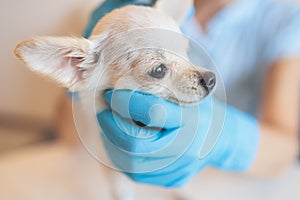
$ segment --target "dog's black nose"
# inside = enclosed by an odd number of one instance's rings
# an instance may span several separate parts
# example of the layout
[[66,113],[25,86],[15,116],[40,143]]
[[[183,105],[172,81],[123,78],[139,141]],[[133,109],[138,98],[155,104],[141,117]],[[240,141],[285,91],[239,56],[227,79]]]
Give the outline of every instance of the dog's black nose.
[[214,73],[210,72],[204,72],[206,73],[201,73],[201,75],[199,77],[198,84],[205,88],[209,93],[214,87],[216,83],[216,78]]

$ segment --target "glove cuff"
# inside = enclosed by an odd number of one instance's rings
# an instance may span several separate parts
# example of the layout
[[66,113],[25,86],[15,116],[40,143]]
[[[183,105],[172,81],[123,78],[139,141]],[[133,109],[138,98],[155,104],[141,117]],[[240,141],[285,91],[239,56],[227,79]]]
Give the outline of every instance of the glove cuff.
[[223,129],[215,148],[212,153],[215,154],[211,157],[213,158],[212,165],[220,169],[228,171],[240,172],[245,171],[252,165],[255,159],[257,152],[259,141],[259,126],[257,120],[252,116],[248,114],[234,108],[230,106],[226,105],[226,115]]

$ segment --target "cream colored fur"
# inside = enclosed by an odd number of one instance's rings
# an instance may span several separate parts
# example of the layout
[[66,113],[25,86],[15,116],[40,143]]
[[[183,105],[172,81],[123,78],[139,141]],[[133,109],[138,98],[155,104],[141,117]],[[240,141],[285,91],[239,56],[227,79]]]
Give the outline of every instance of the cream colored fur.
[[[187,54],[188,48],[188,40],[181,36],[181,33],[176,22],[171,18],[162,12],[152,8],[139,6],[128,6],[113,11],[101,19],[94,29],[90,38],[88,39],[73,37],[38,37],[22,42],[16,47],[15,52],[16,56],[24,62],[32,70],[54,80],[63,86],[68,88],[72,91],[79,91],[81,95],[81,101],[84,102],[84,109],[88,111],[86,115],[88,132],[98,131],[93,108],[95,102],[96,112],[99,112],[106,107],[102,97],[104,90],[109,88],[138,90],[144,92],[157,95],[174,102],[182,104],[186,104],[197,103],[207,95],[203,87],[198,84],[198,76],[208,71],[204,68],[196,67],[189,63]],[[151,77],[149,73],[161,65],[162,63],[167,69],[165,76],[161,79]],[[117,194],[116,199],[127,199],[126,194],[123,194],[124,189],[120,188],[121,194]],[[130,184],[125,184],[127,192]],[[92,138],[91,141],[99,140],[99,138]]]
[[[93,33],[89,39],[70,37],[40,37],[25,41],[19,44],[15,51],[17,57],[27,64],[30,69],[53,79],[63,86],[68,88],[72,91],[93,91],[102,96],[103,90],[108,88],[127,89],[138,89],[144,92],[154,94],[175,102],[185,104],[196,103],[207,95],[202,87],[197,86],[197,76],[207,71],[205,69],[194,66],[188,62],[187,54],[188,46],[188,40],[180,36],[180,31],[175,21],[163,13],[152,8],[147,7],[127,6],[127,7],[115,10],[101,19],[94,29]],[[163,64],[168,67],[166,77],[160,80],[151,78],[146,73],[153,69],[161,64]],[[96,107],[100,109],[103,102],[99,102]]]

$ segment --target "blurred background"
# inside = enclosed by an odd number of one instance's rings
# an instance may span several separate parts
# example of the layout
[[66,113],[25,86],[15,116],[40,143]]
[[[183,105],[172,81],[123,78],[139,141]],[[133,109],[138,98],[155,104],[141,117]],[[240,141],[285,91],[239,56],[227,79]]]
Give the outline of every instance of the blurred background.
[[[48,35],[81,35],[88,20],[90,13],[102,0],[62,0],[58,1],[36,0],[1,0],[0,15],[1,34],[0,41],[0,141],[0,200],[11,200],[28,199],[33,200],[44,199],[70,200],[79,199],[107,199],[102,196],[106,189],[106,183],[102,181],[103,174],[101,174],[103,166],[96,162],[84,149],[80,144],[73,124],[71,103],[64,91],[51,81],[42,78],[26,69],[24,65],[15,58],[13,54],[14,48],[18,42],[35,36]],[[257,179],[245,180],[239,176],[208,170],[201,175],[200,179],[205,181],[198,183],[197,187],[190,187],[184,192],[191,192],[196,198],[215,199],[271,199],[275,200],[284,199],[296,200],[300,199],[300,168],[296,165],[285,174],[279,177],[265,180]]]
[[[82,191],[91,191],[84,194],[77,188],[83,188],[86,182],[81,174],[91,171],[98,171],[89,168],[100,166],[82,150],[80,145],[74,145],[74,143],[79,144],[73,124],[70,102],[63,89],[52,82],[44,79],[31,72],[19,61],[13,56],[13,51],[18,42],[35,36],[50,35],[71,35],[80,36],[88,20],[90,13],[102,0],[64,0],[58,1],[36,0],[1,0],[0,15],[1,32],[0,43],[0,122],[0,199],[6,200],[23,199],[78,199],[89,198],[93,193],[91,189],[82,189]],[[89,177],[97,177],[96,172]],[[93,163],[80,166],[80,163]],[[79,178],[72,178],[76,174]],[[81,169],[85,167],[89,169]]]
[[55,137],[54,133],[55,122],[63,100],[64,94],[63,90],[53,83],[40,77],[26,69],[24,65],[14,57],[13,52],[16,45],[21,41],[35,36],[50,35],[73,35],[77,36],[81,35],[88,20],[89,14],[94,7],[102,1],[96,0],[83,1],[79,0],[64,0],[57,2],[52,2],[44,0],[27,0],[23,1],[11,0],[2,0],[0,16],[1,28],[1,47],[0,51],[1,59],[0,78],[1,82],[0,87],[1,94],[0,107],[0,152],[8,151],[34,143],[39,140],[49,140]]

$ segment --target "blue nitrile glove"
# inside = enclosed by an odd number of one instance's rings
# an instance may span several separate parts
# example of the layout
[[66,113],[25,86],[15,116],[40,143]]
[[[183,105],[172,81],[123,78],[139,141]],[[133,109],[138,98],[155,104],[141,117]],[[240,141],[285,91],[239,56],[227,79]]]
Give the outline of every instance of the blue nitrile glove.
[[[255,157],[258,144],[259,136],[258,124],[256,120],[250,116],[232,107],[226,105],[226,115],[224,115],[225,104],[219,102],[211,97],[207,98],[198,105],[190,107],[182,107],[176,104],[152,95],[126,90],[110,90],[105,93],[105,98],[109,106],[113,110],[105,110],[97,115],[98,121],[102,130],[102,137],[105,148],[113,164],[135,181],[142,183],[157,185],[167,187],[178,187],[183,185],[187,182],[206,166],[213,166],[225,170],[240,172],[246,170],[252,163]],[[148,126],[142,127],[130,122],[130,119]],[[152,128],[154,127],[161,127],[162,129]]]

